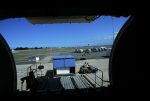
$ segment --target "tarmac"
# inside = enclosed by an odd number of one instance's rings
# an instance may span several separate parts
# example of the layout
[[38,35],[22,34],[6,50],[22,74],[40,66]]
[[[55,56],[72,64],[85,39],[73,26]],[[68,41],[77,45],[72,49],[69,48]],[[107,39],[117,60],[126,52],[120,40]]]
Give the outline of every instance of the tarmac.
[[[78,72],[81,66],[86,62],[90,65],[94,66],[103,71],[104,78],[103,79],[107,81],[109,81],[109,73],[108,68],[109,62],[109,58],[105,58],[101,59],[92,59],[82,60],[76,61],[76,72],[78,75]],[[40,64],[44,66],[44,70],[43,68],[41,73],[41,70],[38,70],[37,73],[35,73],[36,78],[38,76],[45,76],[45,75],[48,69],[49,70],[53,70],[53,64],[49,61],[51,61],[51,59],[48,55],[48,57],[46,57],[36,64],[37,65],[32,66],[32,69],[36,69]],[[33,64],[24,64],[22,65],[16,65],[17,73],[17,89],[20,90],[21,90],[21,81],[20,79],[23,77],[27,76],[27,68],[31,66]],[[26,84],[24,81],[23,85],[23,89],[22,90],[26,90]],[[104,83],[104,86],[107,86],[108,84],[109,83]],[[102,74],[96,74],[100,76]]]

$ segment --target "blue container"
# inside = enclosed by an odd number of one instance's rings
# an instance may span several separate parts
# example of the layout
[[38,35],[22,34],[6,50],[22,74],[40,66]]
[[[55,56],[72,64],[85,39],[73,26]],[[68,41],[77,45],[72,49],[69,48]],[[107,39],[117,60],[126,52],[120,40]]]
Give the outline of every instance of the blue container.
[[74,56],[70,55],[64,55],[62,56],[54,56],[53,59],[53,68],[57,68],[55,69],[60,68],[75,68],[75,60]]

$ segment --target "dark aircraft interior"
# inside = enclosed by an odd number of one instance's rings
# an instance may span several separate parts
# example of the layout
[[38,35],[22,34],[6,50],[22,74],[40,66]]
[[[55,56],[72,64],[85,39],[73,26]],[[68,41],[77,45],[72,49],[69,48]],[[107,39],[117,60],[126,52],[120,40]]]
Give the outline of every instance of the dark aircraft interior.
[[[109,70],[110,86],[101,88],[101,92],[97,93],[90,93],[86,95],[81,95],[86,97],[97,96],[137,96],[141,94],[143,90],[140,79],[142,79],[142,76],[140,76],[140,70],[137,66],[137,60],[136,62],[137,54],[137,35],[141,33],[142,30],[144,30],[144,25],[146,20],[141,16],[139,16],[134,8],[130,7],[120,8],[120,10],[116,9],[113,5],[109,5],[103,4],[102,5],[98,5],[100,6],[96,8],[71,8],[73,9],[65,8],[60,8],[46,9],[42,8],[42,9],[38,8],[30,9],[0,9],[0,20],[6,19],[9,18],[22,17],[51,16],[55,17],[60,16],[82,15],[108,15],[117,17],[124,16],[131,16],[128,20],[123,26],[119,32],[117,36],[113,45],[111,54],[109,62]],[[1,70],[0,77],[0,96],[4,97],[5,98],[23,99],[38,98],[50,98],[54,96],[56,96],[55,95],[51,93],[43,95],[26,94],[22,92],[18,92],[17,89],[17,81],[16,68],[13,56],[11,52],[11,50],[5,39],[4,39],[2,35],[0,35],[0,63],[1,67],[0,72]],[[80,96],[79,92],[76,96]],[[61,94],[56,95],[61,97]],[[108,8],[106,7],[111,6]]]

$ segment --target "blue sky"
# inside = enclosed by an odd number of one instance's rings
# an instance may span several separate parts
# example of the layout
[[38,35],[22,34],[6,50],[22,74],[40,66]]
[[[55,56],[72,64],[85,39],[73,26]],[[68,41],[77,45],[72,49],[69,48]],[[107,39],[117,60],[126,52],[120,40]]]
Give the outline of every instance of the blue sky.
[[[24,18],[16,18],[8,19],[0,21],[0,32],[6,40],[11,48],[22,47],[36,47],[34,46],[41,47],[62,47],[67,46],[65,47],[72,46],[84,46],[89,44],[90,45],[111,45],[113,40],[113,36],[112,17],[110,16],[101,16],[101,17],[94,21],[95,22],[87,23],[73,23],[49,24],[36,24],[34,25],[30,23]],[[118,32],[123,25],[127,19],[126,17],[118,17],[120,18],[113,17],[114,27],[114,32]]]

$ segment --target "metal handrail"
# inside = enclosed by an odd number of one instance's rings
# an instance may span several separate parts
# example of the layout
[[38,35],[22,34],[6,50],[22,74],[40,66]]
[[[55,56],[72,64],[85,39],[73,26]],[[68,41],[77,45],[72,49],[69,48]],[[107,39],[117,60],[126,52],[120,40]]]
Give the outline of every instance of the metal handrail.
[[103,77],[103,71],[99,69],[98,70],[102,72],[102,80],[101,78],[97,76],[99,78],[104,82],[109,82],[111,81],[104,80]]
[[96,80],[94,80],[87,74],[86,74],[89,78],[95,82],[95,86],[96,88],[96,84],[100,86],[102,85],[99,85],[99,84],[94,81]]
[[[95,71],[95,80],[90,77],[87,73],[85,73],[89,78],[95,82],[95,88],[96,86],[96,85],[103,86],[103,80],[104,82],[103,77],[103,71],[97,68],[99,72],[100,71],[102,73],[101,77],[97,76]],[[102,81],[101,85],[99,85],[96,81],[96,77],[100,79]],[[94,75],[94,74],[93,73],[93,75]]]
[[97,70],[101,71],[102,75],[102,78],[101,78],[96,75],[98,78],[102,80],[102,87],[103,85],[103,71],[99,69]]
[[29,76],[29,68],[31,72],[31,67],[35,65],[36,64],[33,64],[28,67],[27,68],[27,76]]

